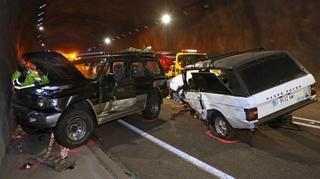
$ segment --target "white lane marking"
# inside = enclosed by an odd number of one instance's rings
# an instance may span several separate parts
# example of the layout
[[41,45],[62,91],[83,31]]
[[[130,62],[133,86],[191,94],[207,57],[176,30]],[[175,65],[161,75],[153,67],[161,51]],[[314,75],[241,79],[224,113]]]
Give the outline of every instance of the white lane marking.
[[320,123],[320,121],[310,119],[299,117],[293,116],[294,120],[295,119],[311,122],[316,123]]
[[304,126],[313,128],[320,129],[320,126],[317,126],[303,123],[299,122],[297,122],[293,121],[294,124]]
[[235,178],[207,164],[192,156],[191,156],[184,152],[160,140],[135,127],[128,123],[122,120],[118,120],[118,122],[135,132],[149,140],[163,148],[171,152],[189,162],[201,169],[211,174],[220,178],[227,179],[232,179]]

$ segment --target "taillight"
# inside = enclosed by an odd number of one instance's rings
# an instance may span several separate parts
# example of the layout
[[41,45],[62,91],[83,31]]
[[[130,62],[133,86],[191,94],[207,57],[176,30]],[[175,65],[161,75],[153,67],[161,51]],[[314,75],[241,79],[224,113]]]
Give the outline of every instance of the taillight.
[[317,95],[316,94],[316,84],[312,84],[314,85],[311,85],[311,96]]
[[258,111],[256,107],[255,108],[247,109],[245,109],[246,116],[246,120],[249,121],[253,121],[258,119]]

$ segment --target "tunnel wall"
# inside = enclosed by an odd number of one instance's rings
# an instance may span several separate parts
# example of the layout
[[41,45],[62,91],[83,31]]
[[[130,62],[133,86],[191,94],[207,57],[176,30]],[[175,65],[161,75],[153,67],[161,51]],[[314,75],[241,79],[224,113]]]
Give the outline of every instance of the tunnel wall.
[[18,28],[19,30],[19,15],[21,11],[22,5],[21,1],[4,0],[0,0],[0,25],[1,29],[0,38],[0,63],[1,61],[0,70],[0,165],[3,158],[5,154],[6,148],[10,140],[10,134],[14,128],[15,124],[10,111],[11,111],[10,104],[12,94],[11,92],[10,77],[13,71],[15,70],[17,54],[17,46],[19,35]]
[[147,31],[141,33],[137,40],[140,48],[151,45],[156,50],[177,50],[189,48],[194,48],[205,52],[214,53],[220,53],[232,51],[245,50],[258,47],[263,47],[267,49],[282,49],[290,51],[308,70],[316,76],[318,84],[320,79],[320,50],[320,22],[320,1],[281,0],[261,0],[257,1],[251,0],[245,0],[235,1],[228,0],[224,1],[216,1],[212,5],[210,9],[198,9],[190,11],[188,15],[176,15],[173,20],[172,24],[166,27],[158,25]]

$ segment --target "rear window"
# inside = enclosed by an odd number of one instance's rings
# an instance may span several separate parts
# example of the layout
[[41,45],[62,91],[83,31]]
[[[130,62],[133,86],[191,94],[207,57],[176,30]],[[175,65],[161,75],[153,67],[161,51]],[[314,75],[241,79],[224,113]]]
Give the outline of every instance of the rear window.
[[244,82],[250,94],[252,95],[268,89],[306,75],[306,73],[299,67],[295,61],[290,58],[287,54],[278,54],[268,57],[264,58],[247,65],[239,71],[240,75]]

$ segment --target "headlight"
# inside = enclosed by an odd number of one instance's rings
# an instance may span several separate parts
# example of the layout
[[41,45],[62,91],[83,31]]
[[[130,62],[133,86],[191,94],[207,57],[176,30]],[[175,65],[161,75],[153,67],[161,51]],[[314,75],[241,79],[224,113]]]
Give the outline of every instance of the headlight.
[[57,107],[58,105],[58,99],[50,99],[49,102],[49,107]]
[[46,103],[45,101],[47,100],[43,99],[39,99],[37,103],[40,108],[44,108]]
[[40,109],[49,108],[53,108],[58,106],[58,99],[41,98],[39,98],[37,102],[38,107],[42,108]]

